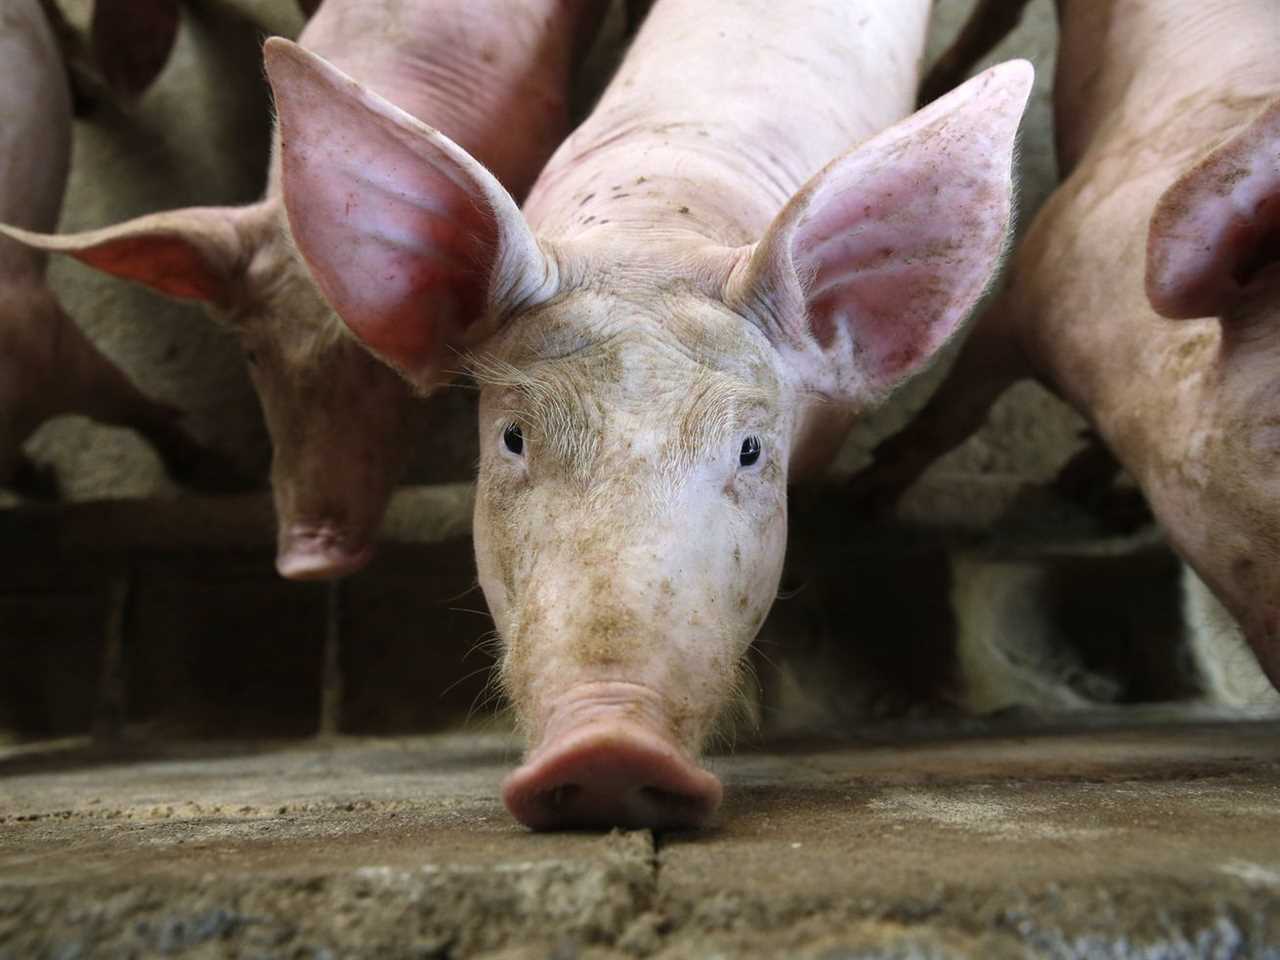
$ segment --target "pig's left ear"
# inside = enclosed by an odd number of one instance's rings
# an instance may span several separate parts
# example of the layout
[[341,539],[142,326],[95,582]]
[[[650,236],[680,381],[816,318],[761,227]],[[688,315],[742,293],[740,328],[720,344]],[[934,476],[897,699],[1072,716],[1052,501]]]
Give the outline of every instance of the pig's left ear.
[[1224,315],[1240,302],[1254,278],[1267,266],[1280,263],[1280,98],[1269,105],[1260,116],[1176,181],[1162,196],[1151,219],[1146,260],[1146,292],[1151,305],[1160,314],[1173,320]]
[[543,253],[512,197],[485,168],[451,140],[360,85],[317,56],[279,37],[265,44],[265,60],[278,111],[284,201],[293,238],[321,292],[351,331],[373,352],[421,389],[434,387],[456,352],[485,339],[511,312],[549,298],[559,280],[554,261]]
[[786,357],[802,389],[860,407],[878,401],[927,362],[970,315],[998,269],[1010,225],[1013,189],[1011,168],[1016,134],[1035,74],[1027,61],[1011,61],[986,71],[870,141],[840,157],[815,176],[784,208],[727,286],[727,303],[758,323]]

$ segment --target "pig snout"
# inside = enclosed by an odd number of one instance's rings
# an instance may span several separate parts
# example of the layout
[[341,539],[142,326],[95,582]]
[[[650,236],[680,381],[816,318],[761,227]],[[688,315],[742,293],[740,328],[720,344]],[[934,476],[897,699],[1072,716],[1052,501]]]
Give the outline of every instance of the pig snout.
[[597,682],[580,685],[559,698],[527,760],[504,781],[502,792],[505,805],[518,821],[536,830],[584,827],[687,828],[703,825],[718,806],[723,792],[719,780],[688,757],[672,732],[668,712],[658,695],[647,687],[623,682]]
[[276,569],[281,576],[293,580],[317,580],[341,578],[362,569],[373,557],[375,549],[367,536],[355,534],[330,524],[289,523],[280,525],[278,531]]

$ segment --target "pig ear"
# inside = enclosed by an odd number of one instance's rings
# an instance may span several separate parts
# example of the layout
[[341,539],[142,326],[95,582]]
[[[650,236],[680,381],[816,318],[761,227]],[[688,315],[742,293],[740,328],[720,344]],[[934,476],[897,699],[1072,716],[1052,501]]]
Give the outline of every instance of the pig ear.
[[813,178],[780,213],[728,286],[729,305],[756,319],[792,365],[802,388],[858,406],[875,402],[924,365],[969,316],[995,274],[1006,244],[1012,209],[1012,160],[1017,129],[1034,77],[1027,61],[1012,61],[986,71],[870,141],[840,157]]
[[49,252],[65,253],[98,270],[142,284],[171,297],[204,301],[228,310],[235,302],[239,279],[242,245],[237,226],[240,208],[189,208],[144,216],[114,226],[75,234],[45,235],[0,224],[0,233],[29,247]]
[[267,72],[275,93],[280,127],[284,198],[294,239],[322,293],[350,329],[374,352],[421,388],[431,386],[452,350],[474,344],[492,332],[510,311],[551,297],[558,281],[554,264],[540,249],[513,199],[489,172],[449,139],[364,88],[321,59],[288,41],[273,37],[265,46]]
[[1253,123],[1215,150],[1171,186],[1160,199],[1150,222],[1146,267],[1146,293],[1153,308],[1164,317],[1181,319],[1224,315],[1238,303],[1257,274],[1266,267],[1280,262],[1280,100],[1273,101]]

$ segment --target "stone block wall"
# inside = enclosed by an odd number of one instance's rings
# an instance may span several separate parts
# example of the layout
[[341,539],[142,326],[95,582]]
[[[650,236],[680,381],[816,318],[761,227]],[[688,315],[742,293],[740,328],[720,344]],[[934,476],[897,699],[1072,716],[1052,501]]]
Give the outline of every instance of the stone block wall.
[[[274,574],[267,496],[130,500],[0,510],[0,535],[10,564],[0,597],[0,737],[303,736],[319,733],[384,734],[506,722],[501,699],[492,687],[492,629],[476,583],[469,539],[470,486],[407,487],[397,494],[382,531],[380,555],[368,569],[337,585],[285,582]],[[1016,708],[1057,709],[1193,697],[1197,679],[1182,638],[1177,563],[1154,533],[1110,537],[1066,504],[1046,504],[1033,517],[1017,512],[1006,484],[946,482],[955,510],[940,496],[929,513],[873,525],[851,510],[840,487],[806,491],[796,498],[783,592],[752,653],[756,681],[724,730],[724,741],[813,732],[846,732],[864,723],[906,717],[944,718]],[[1045,522],[1062,534],[1045,537]]]

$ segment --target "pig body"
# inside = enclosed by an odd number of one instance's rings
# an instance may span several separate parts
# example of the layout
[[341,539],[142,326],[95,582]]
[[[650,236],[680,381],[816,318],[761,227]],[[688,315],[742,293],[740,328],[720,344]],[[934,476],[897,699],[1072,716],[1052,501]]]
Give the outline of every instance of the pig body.
[[[103,355],[64,312],[45,283],[46,255],[0,236],[0,484],[15,483],[27,493],[51,494],[21,451],[22,444],[46,419],[63,414],[82,414],[104,423],[135,428],[154,445],[177,480],[217,488],[235,480],[225,464],[198,445],[178,424],[178,411],[145,397],[116,365]],[[56,224],[67,177],[70,153],[71,101],[64,68],[52,30],[36,0],[4,0],[0,5],[0,156],[0,220],[34,230],[51,230]]]
[[[247,207],[193,208],[152,215],[87,233],[57,237],[9,232],[39,249],[66,252],[97,268],[148,285],[167,295],[204,301],[235,328],[240,338],[273,443],[272,486],[278,522],[277,569],[291,578],[339,577],[362,567],[372,555],[372,539],[411,448],[411,414],[419,404],[412,389],[349,337],[319,294],[295,252],[281,197],[277,142],[264,199]],[[429,120],[464,144],[513,192],[522,196],[568,127],[567,92],[571,68],[593,35],[603,7],[591,0],[378,0],[327,0],[299,39],[414,115]],[[437,368],[419,383],[425,393],[447,378],[453,357],[442,357]]]
[[1171,543],[1236,618],[1271,682],[1280,682],[1280,483],[1277,479],[1276,374],[1280,367],[1280,275],[1276,269],[1280,203],[1280,18],[1269,0],[1150,4],[1120,0],[1073,0],[1059,4],[1061,39],[1055,95],[1059,161],[1067,177],[1036,219],[1015,259],[1009,290],[978,322],[949,379],[915,423],[877,450],[875,466],[861,483],[875,492],[902,490],[933,459],[973,431],[1006,385],[1023,376],[1038,376],[1085,416],[1140,485]]
[[[696,825],[716,807],[721,787],[695,759],[739,681],[743,658],[776,593],[785,544],[787,479],[834,451],[850,419],[918,369],[962,322],[996,267],[1008,222],[1012,140],[1031,81],[1028,64],[1009,64],[850,151],[910,111],[929,4],[709,2],[659,0],[594,113],[555,154],[530,194],[525,213],[466,153],[298,48],[272,41],[266,51],[284,136],[285,199],[298,243],[326,297],[354,332],[414,383],[431,374],[443,345],[471,351],[471,368],[482,387],[475,538],[480,580],[504,643],[501,677],[531,748],[503,789],[508,808],[528,825]],[[454,301],[470,323],[450,329],[424,322],[416,305],[428,299]],[[462,258],[477,265],[469,284],[442,280],[436,265]],[[354,194],[363,213],[349,217],[345,199]],[[325,99],[327,113],[303,109]]]

